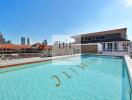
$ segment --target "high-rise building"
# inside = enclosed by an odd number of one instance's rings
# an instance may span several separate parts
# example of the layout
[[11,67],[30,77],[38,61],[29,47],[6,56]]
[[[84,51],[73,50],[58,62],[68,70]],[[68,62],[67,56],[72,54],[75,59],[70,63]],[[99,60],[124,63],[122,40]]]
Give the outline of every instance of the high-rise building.
[[3,44],[3,36],[1,32],[0,33],[0,44]]
[[7,41],[4,37],[2,33],[0,31],[0,44],[9,44],[13,43],[9,40]]
[[30,45],[30,38],[27,38],[27,45]]
[[3,44],[5,44],[5,38],[3,38]]
[[25,37],[21,37],[21,45],[25,45]]

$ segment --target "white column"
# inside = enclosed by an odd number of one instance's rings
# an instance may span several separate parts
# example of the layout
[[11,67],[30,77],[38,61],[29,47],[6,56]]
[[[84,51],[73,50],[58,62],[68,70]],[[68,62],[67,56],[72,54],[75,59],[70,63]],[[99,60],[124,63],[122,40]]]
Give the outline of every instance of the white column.
[[114,51],[115,50],[114,43],[113,41],[112,46],[112,51]]
[[105,50],[108,50],[108,43],[106,41],[105,46]]
[[122,43],[123,42],[119,42],[118,45],[118,50],[122,51],[123,50]]

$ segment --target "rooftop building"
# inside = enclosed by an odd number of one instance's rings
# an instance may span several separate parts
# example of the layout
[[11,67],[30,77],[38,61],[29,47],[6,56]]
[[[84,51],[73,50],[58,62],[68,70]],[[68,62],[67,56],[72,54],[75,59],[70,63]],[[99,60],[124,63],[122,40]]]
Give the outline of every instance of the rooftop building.
[[117,29],[104,31],[98,32],[87,33],[73,36],[71,37],[75,39],[75,44],[83,44],[94,43],[98,43],[102,44],[103,52],[119,52],[117,53],[122,52],[129,52],[130,48],[130,40],[127,39],[127,28],[120,28],[122,29]]
[[123,28],[119,29],[112,30],[97,32],[89,33],[78,35],[72,36],[72,38],[74,38],[76,43],[78,42],[81,43],[79,42],[84,43],[94,43],[103,42],[107,42],[122,41],[129,41],[127,38],[127,33],[126,35],[127,29],[128,28]]

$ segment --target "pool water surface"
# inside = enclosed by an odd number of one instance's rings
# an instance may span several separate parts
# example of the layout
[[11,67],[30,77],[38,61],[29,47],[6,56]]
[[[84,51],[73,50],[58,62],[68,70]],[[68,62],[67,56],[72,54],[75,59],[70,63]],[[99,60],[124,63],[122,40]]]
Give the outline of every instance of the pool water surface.
[[30,64],[8,68],[0,69],[0,100],[130,100],[130,94],[129,96],[130,89],[127,68],[123,58],[121,57],[101,56],[83,55],[78,57],[82,58],[77,60],[77,56],[73,57],[56,60],[55,59],[54,63],[51,61],[38,63],[34,64]]

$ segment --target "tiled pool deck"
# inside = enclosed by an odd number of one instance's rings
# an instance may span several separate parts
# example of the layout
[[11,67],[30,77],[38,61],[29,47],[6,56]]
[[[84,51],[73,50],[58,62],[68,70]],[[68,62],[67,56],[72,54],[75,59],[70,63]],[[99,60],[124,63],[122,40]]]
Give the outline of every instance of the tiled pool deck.
[[18,59],[4,60],[0,60],[0,68],[3,68],[8,67],[21,65],[34,63],[47,61],[55,59],[58,59],[71,56],[76,56],[74,55],[69,55],[67,56],[63,56],[49,57],[45,57],[43,58],[39,57],[25,58]]
[[35,57],[31,58],[23,58],[19,59],[5,60],[1,60],[0,63],[0,68],[2,68],[14,66],[20,65],[33,63],[45,61],[52,59],[52,57],[41,58],[39,57]]

